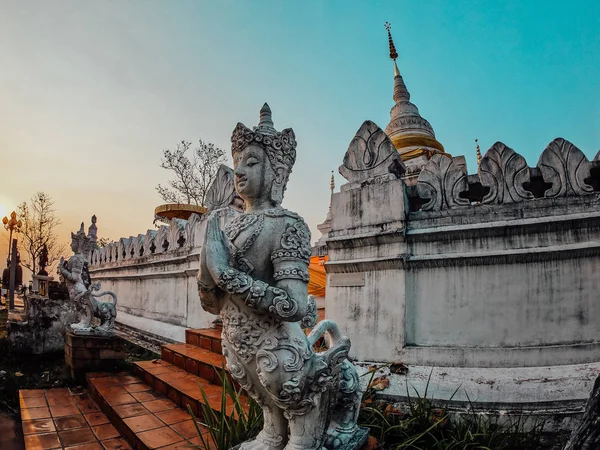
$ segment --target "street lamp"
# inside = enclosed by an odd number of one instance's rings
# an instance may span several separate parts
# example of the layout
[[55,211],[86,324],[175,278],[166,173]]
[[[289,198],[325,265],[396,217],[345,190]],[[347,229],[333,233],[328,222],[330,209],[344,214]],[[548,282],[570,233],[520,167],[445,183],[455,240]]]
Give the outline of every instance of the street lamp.
[[[2,221],[5,229],[10,230],[9,245],[9,256],[10,260],[9,269],[9,308],[14,309],[14,291],[15,287],[16,265],[16,239],[14,243],[12,239],[13,229],[19,232],[22,225],[21,220],[17,220],[16,213],[13,211],[10,216],[10,220],[5,216]],[[7,257],[7,263],[9,260]]]
[[17,219],[15,210],[10,215],[10,219],[5,216],[2,221],[6,230],[10,230],[9,245],[8,254],[10,258],[12,240],[12,234],[14,229],[16,228],[18,233],[22,225],[22,221]]

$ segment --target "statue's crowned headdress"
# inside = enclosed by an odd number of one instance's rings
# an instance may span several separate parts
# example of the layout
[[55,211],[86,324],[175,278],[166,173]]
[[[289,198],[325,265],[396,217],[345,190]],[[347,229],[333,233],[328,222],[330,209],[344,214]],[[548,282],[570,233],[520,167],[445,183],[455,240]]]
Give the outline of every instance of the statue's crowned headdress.
[[260,120],[258,125],[252,129],[248,128],[243,123],[238,123],[232,134],[232,154],[243,150],[251,144],[255,144],[259,146],[266,152],[271,166],[276,175],[271,192],[271,198],[275,203],[280,204],[283,199],[283,193],[296,158],[296,146],[297,144],[293,130],[290,127],[280,132],[275,129],[271,115],[271,110],[266,102],[260,111]]

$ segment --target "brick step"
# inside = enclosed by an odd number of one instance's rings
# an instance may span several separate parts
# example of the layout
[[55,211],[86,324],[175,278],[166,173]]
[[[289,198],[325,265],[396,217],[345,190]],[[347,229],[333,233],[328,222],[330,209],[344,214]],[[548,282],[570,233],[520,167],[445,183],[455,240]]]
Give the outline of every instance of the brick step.
[[[176,386],[187,394],[179,394],[176,402],[159,392],[136,376],[125,374],[92,373],[87,375],[89,392],[114,427],[129,443],[134,450],[194,448],[203,449],[202,445],[192,418],[187,409],[188,404],[196,416],[199,411],[202,419],[201,396],[198,384],[205,383],[204,387],[211,406],[216,411],[220,410],[222,388],[195,377],[176,367],[165,363],[148,361],[139,363],[142,368],[144,363],[153,364],[154,368],[148,367],[153,372],[168,370],[172,377],[162,376],[165,381],[169,379],[170,387]],[[210,440],[207,429],[198,423],[206,441]],[[228,403],[231,413],[233,407]]]
[[212,383],[220,383],[222,371],[225,366],[225,359],[222,354],[214,352],[210,350],[201,348],[197,346],[188,344],[171,344],[165,345],[161,348],[161,356],[162,360],[184,370],[192,375],[196,375]]
[[[162,360],[134,362],[134,368],[136,375],[152,388],[157,393],[165,396],[186,410],[188,405],[195,414],[201,417],[203,398],[200,387],[201,387],[209,400],[209,404],[214,411],[220,411],[221,407],[222,388],[219,384],[213,383],[200,376],[196,376],[175,365]],[[227,401],[228,415],[234,410],[232,402],[228,397]],[[245,395],[242,395],[246,404]],[[227,378],[231,381],[229,374]]]
[[221,342],[221,329],[208,328],[206,329],[186,329],[186,343],[198,347],[220,354],[222,353]]

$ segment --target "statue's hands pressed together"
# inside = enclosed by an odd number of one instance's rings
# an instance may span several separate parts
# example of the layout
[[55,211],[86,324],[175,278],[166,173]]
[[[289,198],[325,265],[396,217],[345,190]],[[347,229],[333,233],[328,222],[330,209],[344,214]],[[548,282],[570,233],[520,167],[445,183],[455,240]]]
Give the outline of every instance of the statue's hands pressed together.
[[215,283],[218,283],[221,276],[226,269],[230,267],[229,260],[229,249],[226,236],[221,229],[219,223],[219,219],[217,215],[213,215],[209,219],[207,225],[205,248],[206,254],[206,265]]

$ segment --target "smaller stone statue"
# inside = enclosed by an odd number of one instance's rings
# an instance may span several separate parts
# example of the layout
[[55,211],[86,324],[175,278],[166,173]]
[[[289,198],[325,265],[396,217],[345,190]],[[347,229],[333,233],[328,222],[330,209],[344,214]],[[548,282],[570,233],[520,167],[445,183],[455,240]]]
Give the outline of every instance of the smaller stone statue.
[[38,275],[47,276],[48,274],[46,270],[45,269],[48,264],[48,251],[47,246],[45,243],[39,255],[38,263],[39,267]]
[[[82,305],[85,310],[85,315],[78,324],[71,324],[71,329],[77,334],[113,334],[115,325],[117,298],[115,293],[110,291],[99,292],[102,284],[91,282],[86,255],[96,248],[96,237],[97,233],[96,216],[93,216],[91,225],[86,236],[83,222],[78,233],[71,233],[72,242],[71,247],[74,254],[67,262],[61,257],[58,267],[58,271],[66,283],[70,298],[74,303]],[[109,302],[100,301],[98,298],[109,294],[113,301]],[[93,324],[94,318],[100,322],[97,326]]]

